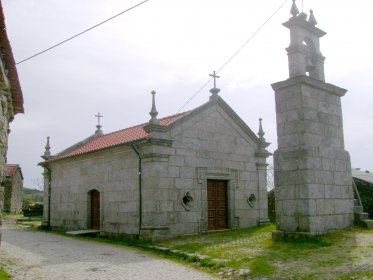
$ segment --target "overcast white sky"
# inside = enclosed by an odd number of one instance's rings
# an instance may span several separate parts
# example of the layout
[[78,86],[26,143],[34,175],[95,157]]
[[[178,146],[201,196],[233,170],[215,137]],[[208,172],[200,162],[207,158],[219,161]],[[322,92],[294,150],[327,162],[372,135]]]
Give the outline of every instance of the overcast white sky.
[[[25,114],[17,115],[11,126],[8,162],[20,164],[25,178],[24,187],[38,187],[33,182],[41,176],[42,169],[36,165],[41,160],[47,136],[51,137],[52,153],[56,153],[94,133],[97,120],[94,116],[98,111],[104,116],[102,120],[104,132],[110,132],[148,121],[151,104],[150,90],[157,90],[156,100],[159,117],[175,114],[198,90],[208,79],[211,72],[220,68],[285,1],[281,0],[254,1],[250,0],[151,0],[141,6],[51,51],[17,66],[25,103]],[[304,0],[304,10],[307,14],[312,7],[320,29],[328,33],[321,41],[321,51],[326,58],[325,65],[326,82],[348,89],[346,96],[342,98],[346,149],[350,152],[353,166],[373,171],[373,77],[372,1]],[[221,78],[217,82],[223,98],[254,131],[258,132],[258,118],[262,116],[266,140],[272,143],[269,149],[273,152],[277,147],[274,96],[271,84],[288,78],[287,56],[285,49],[289,44],[289,31],[281,25],[290,17],[291,0],[286,4],[219,74]],[[26,58],[140,2],[140,0],[3,0],[7,29],[16,62]],[[192,109],[208,101],[210,84],[181,111]],[[297,0],[298,9],[302,10],[302,0]]]

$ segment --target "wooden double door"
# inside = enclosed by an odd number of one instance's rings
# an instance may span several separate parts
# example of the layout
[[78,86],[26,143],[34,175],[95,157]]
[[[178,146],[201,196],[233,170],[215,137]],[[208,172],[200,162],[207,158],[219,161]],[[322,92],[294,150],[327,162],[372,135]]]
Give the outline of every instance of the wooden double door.
[[91,227],[93,229],[99,230],[100,228],[100,192],[96,190],[94,190],[90,192],[90,207],[91,213],[90,217]]
[[219,180],[207,180],[207,188],[208,210],[208,230],[213,230],[228,229],[228,206],[227,185],[227,181]]

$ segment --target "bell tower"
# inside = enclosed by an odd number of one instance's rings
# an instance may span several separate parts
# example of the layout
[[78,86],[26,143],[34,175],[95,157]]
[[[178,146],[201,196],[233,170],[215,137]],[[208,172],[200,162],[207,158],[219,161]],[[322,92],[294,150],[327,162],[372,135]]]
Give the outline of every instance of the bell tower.
[[326,34],[325,32],[315,26],[317,22],[311,9],[310,15],[307,21],[307,14],[302,12],[299,15],[294,0],[291,12],[293,16],[286,22],[282,24],[290,30],[290,44],[287,49],[289,64],[289,78],[297,76],[306,75],[321,81],[325,81],[324,72],[324,58],[320,51],[320,38]]
[[347,90],[325,82],[324,69],[324,58],[320,50],[320,39],[327,33],[316,27],[317,23],[312,10],[309,15],[299,12],[294,0],[291,9],[292,17],[282,25],[290,29],[290,44],[287,50],[289,66],[289,79],[271,85],[275,92],[278,148],[274,154],[276,211],[277,219],[277,229],[279,233],[289,233],[321,234],[333,229],[343,228],[353,224],[353,197],[351,167],[349,154],[344,148],[344,143],[341,100]]

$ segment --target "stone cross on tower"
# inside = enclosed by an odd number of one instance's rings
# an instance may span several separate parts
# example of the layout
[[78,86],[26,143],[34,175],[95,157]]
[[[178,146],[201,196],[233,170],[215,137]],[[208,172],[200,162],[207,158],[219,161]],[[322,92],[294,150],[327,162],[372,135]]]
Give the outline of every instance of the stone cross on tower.
[[101,127],[100,120],[100,118],[104,117],[99,113],[96,115],[94,116],[97,117],[98,121],[98,124],[96,125],[97,129],[95,132],[95,134],[102,134],[103,132],[101,129],[102,125]]
[[213,71],[213,74],[209,74],[209,76],[211,76],[214,80],[214,86],[211,90],[210,88],[210,93],[212,93],[212,96],[211,94],[210,99],[214,99],[218,97],[217,96],[220,91],[220,89],[218,88],[216,88],[216,79],[221,77],[217,75],[216,76],[216,71]]

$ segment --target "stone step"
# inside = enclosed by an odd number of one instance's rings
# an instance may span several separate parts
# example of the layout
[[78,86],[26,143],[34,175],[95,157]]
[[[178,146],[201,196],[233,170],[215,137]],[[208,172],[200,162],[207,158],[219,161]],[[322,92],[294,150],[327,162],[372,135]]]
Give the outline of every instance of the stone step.
[[365,220],[364,222],[366,223],[368,228],[373,228],[373,220]]
[[364,221],[369,219],[368,214],[369,213],[363,212],[362,213],[358,213],[356,214],[355,212],[355,220],[358,221]]
[[100,232],[100,230],[95,230],[92,229],[88,230],[79,230],[71,231],[67,231],[66,234],[73,235],[84,235],[95,234],[99,234]]
[[358,199],[354,199],[354,206],[361,206],[359,204],[359,200]]
[[363,213],[363,207],[361,206],[354,206],[354,213],[357,214]]

